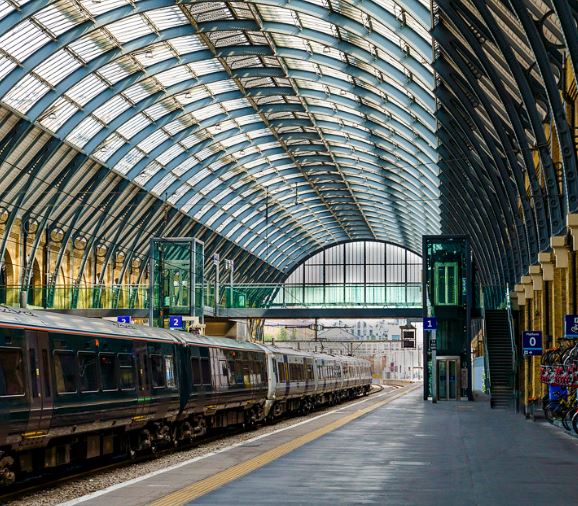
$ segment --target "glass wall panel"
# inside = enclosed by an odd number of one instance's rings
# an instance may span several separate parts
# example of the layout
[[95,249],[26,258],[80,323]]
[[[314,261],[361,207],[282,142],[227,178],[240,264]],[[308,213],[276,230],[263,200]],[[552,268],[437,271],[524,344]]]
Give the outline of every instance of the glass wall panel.
[[364,264],[364,260],[365,254],[364,250],[365,242],[356,242],[354,243],[349,243],[345,244],[345,262],[348,264]]
[[344,245],[339,245],[329,249],[325,251],[326,264],[344,264]]
[[305,286],[305,304],[312,305],[322,305],[324,302],[324,288],[321,284],[321,286]]
[[363,284],[364,282],[364,265],[346,265],[346,284],[354,283],[358,283]]
[[303,285],[297,286],[285,286],[285,304],[289,306],[292,305],[299,305],[303,303]]
[[306,264],[310,265],[312,264],[319,265],[323,265],[324,261],[324,251],[322,251],[316,254],[308,260],[307,259]]
[[365,265],[366,275],[366,284],[385,284],[385,265]]
[[325,287],[325,303],[329,305],[335,305],[342,304],[344,300],[344,285],[331,285]]
[[405,263],[405,249],[390,244],[386,244],[386,263],[391,264],[396,264]]
[[421,264],[417,265],[413,264],[413,265],[408,264],[407,269],[407,282],[412,283],[421,283],[422,275],[422,268]]
[[305,264],[305,284],[310,284],[323,283],[323,270],[322,266],[311,265]]
[[275,304],[283,302],[288,305],[351,305],[393,306],[406,305],[416,307],[421,306],[421,284],[422,266],[420,257],[398,246],[384,243],[361,241],[333,246],[316,254],[295,270],[288,278],[285,283],[284,297],[277,296]]
[[303,264],[295,269],[293,273],[289,276],[285,282],[287,284],[292,284],[297,283],[301,284],[304,282],[303,277],[303,268],[304,270]]
[[405,265],[401,264],[402,265],[386,265],[386,281],[389,285],[389,283],[401,283],[405,282]]
[[325,269],[326,269],[326,275],[325,282],[329,284],[334,283],[344,283],[344,269],[342,265],[327,265]]
[[385,260],[385,243],[365,242],[366,250],[366,264],[384,264]]
[[386,303],[386,294],[384,285],[368,285],[366,288],[366,304],[383,305]]
[[386,288],[386,298],[389,303],[394,304],[404,304],[406,301],[406,286],[402,284],[403,285],[390,285],[388,284]]
[[361,305],[365,303],[364,296],[364,285],[345,285],[345,303],[352,305]]

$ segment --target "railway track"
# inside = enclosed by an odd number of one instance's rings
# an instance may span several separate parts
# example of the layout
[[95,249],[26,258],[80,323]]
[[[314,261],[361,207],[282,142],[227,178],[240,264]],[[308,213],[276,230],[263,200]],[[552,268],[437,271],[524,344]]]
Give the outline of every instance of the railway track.
[[[56,488],[60,485],[82,480],[89,476],[128,468],[140,464],[156,460],[164,456],[187,451],[219,441],[224,441],[266,426],[274,427],[282,422],[298,418],[313,416],[327,409],[331,409],[335,406],[328,406],[312,411],[306,415],[297,414],[282,417],[270,424],[261,424],[249,429],[241,426],[222,429],[217,432],[196,440],[193,443],[176,447],[169,447],[160,449],[153,453],[138,455],[132,458],[126,455],[118,455],[113,457],[117,461],[110,463],[111,457],[107,458],[107,463],[96,463],[90,466],[67,468],[49,473],[42,476],[31,477],[10,487],[8,491],[0,495],[0,504],[8,504],[22,500],[29,496],[38,492]],[[373,395],[383,391],[384,387],[380,385],[373,385],[368,395]],[[359,398],[355,398],[339,404],[345,407],[349,402],[354,402]],[[392,391],[398,389],[392,386]]]

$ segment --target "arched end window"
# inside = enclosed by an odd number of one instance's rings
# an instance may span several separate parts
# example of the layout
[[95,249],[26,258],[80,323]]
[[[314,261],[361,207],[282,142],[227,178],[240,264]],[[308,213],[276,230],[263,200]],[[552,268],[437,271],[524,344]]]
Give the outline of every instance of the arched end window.
[[274,304],[288,306],[340,306],[421,307],[421,292],[422,260],[420,256],[408,250],[392,244],[380,242],[359,241],[335,245],[317,253],[295,268],[285,280],[284,289],[279,292]]

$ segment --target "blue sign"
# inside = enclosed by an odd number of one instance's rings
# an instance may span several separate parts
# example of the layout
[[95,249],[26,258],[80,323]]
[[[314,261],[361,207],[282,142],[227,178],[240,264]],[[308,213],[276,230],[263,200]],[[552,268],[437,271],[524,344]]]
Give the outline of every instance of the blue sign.
[[578,338],[578,315],[566,315],[564,321],[564,333],[565,337],[570,338]]
[[179,315],[177,316],[169,316],[169,328],[172,329],[182,329],[183,325],[183,317]]
[[523,351],[524,355],[534,356],[537,355],[542,355],[542,331],[527,331],[523,333]]
[[129,316],[117,316],[117,322],[123,324],[130,324],[131,322],[131,317]]
[[437,328],[437,318],[435,317],[424,317],[423,320],[423,327],[424,331],[431,330],[436,330]]

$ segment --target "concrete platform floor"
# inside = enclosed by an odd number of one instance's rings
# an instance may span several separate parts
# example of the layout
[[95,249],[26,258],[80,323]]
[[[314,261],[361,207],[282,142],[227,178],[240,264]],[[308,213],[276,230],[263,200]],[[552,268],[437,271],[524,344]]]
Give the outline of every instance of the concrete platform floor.
[[205,505],[246,504],[372,504],[395,505],[565,505],[578,503],[578,441],[548,424],[527,421],[520,415],[503,411],[491,410],[486,403],[441,403],[434,405],[423,401],[419,392],[414,392],[304,446],[251,474],[198,499],[194,504]]
[[[166,473],[113,490],[83,503],[113,506],[125,506],[151,503],[169,505],[188,503],[205,505],[364,504],[407,505],[565,505],[578,503],[578,440],[545,423],[526,421],[521,415],[490,409],[486,402],[451,402],[434,404],[422,401],[420,388],[390,402],[391,393],[375,397],[298,427]],[[271,453],[304,437],[309,441],[271,459]],[[208,482],[220,475],[217,489]],[[256,461],[257,469],[242,467]],[[326,431],[331,423],[333,431]]]

